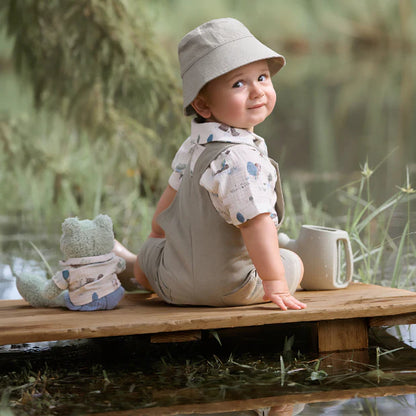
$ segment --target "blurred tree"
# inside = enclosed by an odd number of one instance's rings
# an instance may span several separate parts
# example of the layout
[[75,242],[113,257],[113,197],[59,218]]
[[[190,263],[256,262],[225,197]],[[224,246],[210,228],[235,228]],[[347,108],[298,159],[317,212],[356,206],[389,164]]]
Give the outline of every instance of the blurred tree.
[[136,154],[137,169],[141,178],[142,193],[147,194],[160,188],[159,179],[166,163],[162,163],[163,156],[172,156],[173,149],[185,135],[185,121],[182,115],[180,90],[178,81],[163,54],[163,48],[157,43],[145,10],[146,1],[100,0],[3,0],[0,4],[0,20],[14,42],[13,57],[17,72],[25,79],[32,90],[36,108],[56,111],[78,131],[86,132],[91,139],[125,141],[125,152]]

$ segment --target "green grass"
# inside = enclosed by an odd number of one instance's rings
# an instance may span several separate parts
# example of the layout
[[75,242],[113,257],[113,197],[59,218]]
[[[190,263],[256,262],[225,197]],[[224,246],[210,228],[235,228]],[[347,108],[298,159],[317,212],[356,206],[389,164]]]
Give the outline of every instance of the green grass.
[[[353,192],[350,190],[345,194],[346,198],[345,203],[349,203],[346,227],[355,248],[354,254],[357,279],[364,282],[373,283],[382,283],[397,287],[415,288],[411,285],[416,266],[415,262],[416,254],[414,224],[412,220],[410,207],[411,201],[416,199],[416,195],[409,182],[409,175],[407,169],[407,184],[381,204],[375,205],[372,199],[371,190],[371,180],[374,172],[366,162],[361,172],[363,176]],[[401,230],[393,236],[390,231],[393,220],[396,214],[405,211],[405,217],[401,219]]]

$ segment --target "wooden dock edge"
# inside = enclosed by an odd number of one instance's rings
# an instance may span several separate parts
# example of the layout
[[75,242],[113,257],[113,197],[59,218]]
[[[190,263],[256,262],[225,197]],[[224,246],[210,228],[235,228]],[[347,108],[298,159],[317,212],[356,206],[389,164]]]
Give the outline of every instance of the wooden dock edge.
[[24,300],[0,300],[0,345],[17,344],[33,342],[148,334],[153,342],[173,342],[199,340],[204,331],[232,328],[243,328],[290,324],[311,324],[317,327],[317,343],[320,352],[360,349],[365,349],[368,345],[368,330],[372,327],[416,323],[416,293],[401,289],[389,288],[369,284],[353,283],[348,288],[331,291],[299,291],[296,296],[308,305],[307,309],[282,311],[271,303],[234,307],[200,307],[167,305],[155,295],[143,294],[128,294],[116,309],[109,311],[83,312],[74,312],[62,309],[32,308]]
[[[410,313],[401,315],[366,318],[340,319],[312,322],[317,327],[317,338],[318,352],[323,353],[368,349],[368,332],[371,327],[392,326],[397,325],[416,324],[416,313]],[[188,331],[182,331],[151,334],[151,343],[187,342],[202,340],[202,330],[190,330]]]

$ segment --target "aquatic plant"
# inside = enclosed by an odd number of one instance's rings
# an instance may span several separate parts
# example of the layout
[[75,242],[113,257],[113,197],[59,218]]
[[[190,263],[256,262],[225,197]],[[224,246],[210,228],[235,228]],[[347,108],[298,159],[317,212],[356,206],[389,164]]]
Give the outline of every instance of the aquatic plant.
[[[406,170],[407,184],[385,201],[377,205],[372,198],[370,180],[377,169],[371,169],[366,161],[361,172],[362,176],[358,184],[349,184],[341,192],[341,197],[348,206],[348,211],[346,223],[346,228],[350,234],[355,249],[354,258],[357,279],[366,282],[377,282],[387,284],[393,287],[404,287],[411,282],[411,276],[415,274],[416,262],[414,239],[415,233],[413,229],[415,223],[412,219],[410,205],[415,196],[412,192],[404,192],[412,189],[409,182],[409,171]],[[406,206],[406,216],[400,219],[399,230],[392,229],[393,220],[403,211],[402,206]],[[406,261],[409,266],[406,270],[403,266]],[[411,257],[413,263],[408,263]]]

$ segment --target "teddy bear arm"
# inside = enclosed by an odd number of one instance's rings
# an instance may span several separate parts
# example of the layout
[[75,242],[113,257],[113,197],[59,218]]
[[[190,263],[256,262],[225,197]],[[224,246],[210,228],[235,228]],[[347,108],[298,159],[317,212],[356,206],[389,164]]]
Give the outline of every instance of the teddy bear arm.
[[116,271],[117,274],[125,270],[126,266],[126,260],[120,257],[119,256],[118,261]]
[[41,292],[43,296],[47,299],[52,299],[58,296],[62,291],[55,283],[53,280],[49,280],[45,286],[43,288]]

